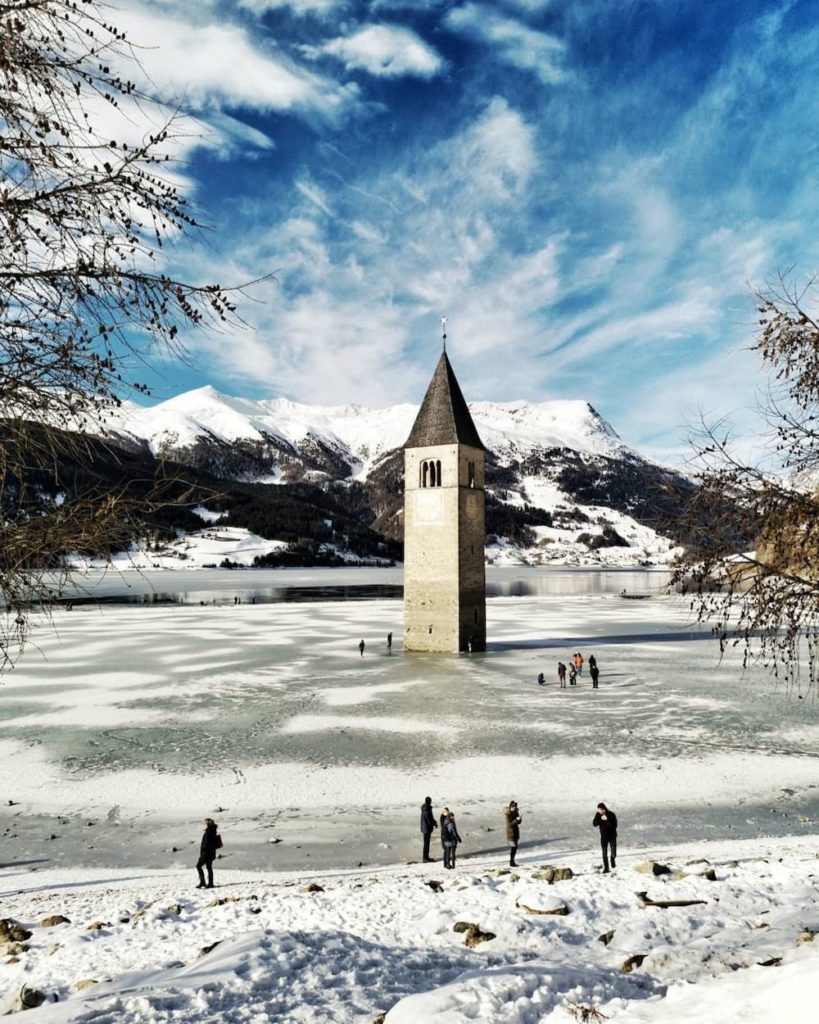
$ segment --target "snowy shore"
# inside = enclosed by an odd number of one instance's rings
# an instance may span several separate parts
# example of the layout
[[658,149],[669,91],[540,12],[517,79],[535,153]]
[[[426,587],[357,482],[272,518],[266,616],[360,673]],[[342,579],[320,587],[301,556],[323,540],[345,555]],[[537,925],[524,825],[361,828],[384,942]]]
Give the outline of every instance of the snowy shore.
[[[499,856],[462,859],[454,872],[442,872],[440,863],[345,872],[277,875],[219,871],[215,891],[194,891],[192,872],[28,870],[23,864],[0,871],[2,914],[32,933],[1,965],[0,1012],[27,986],[47,1000],[24,1017],[30,1022],[115,1024],[181,1021],[298,1024],[370,1024],[386,1011],[386,1024],[529,1024],[578,1020],[680,1024],[742,1019],[763,1024],[806,1024],[815,1020],[819,949],[819,842],[815,837],[693,844],[622,853],[614,874],[603,876],[589,850],[554,849],[548,863],[572,869],[574,877],[550,883],[543,859],[525,855],[510,873]],[[459,921],[493,936],[468,949]],[[638,891],[657,901],[680,901],[691,905],[667,908],[643,905]],[[672,871],[658,876],[638,870],[653,861]],[[48,924],[54,914],[68,920]]]

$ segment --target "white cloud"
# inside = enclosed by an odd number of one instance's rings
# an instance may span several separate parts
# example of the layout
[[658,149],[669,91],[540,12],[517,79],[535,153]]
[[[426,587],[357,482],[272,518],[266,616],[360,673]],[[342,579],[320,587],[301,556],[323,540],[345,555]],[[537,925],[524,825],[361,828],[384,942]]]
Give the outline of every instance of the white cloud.
[[310,14],[321,15],[326,15],[346,6],[346,0],[238,0],[238,5],[255,13],[261,14],[271,10],[286,8],[292,11],[296,16],[302,16]]
[[563,43],[554,36],[531,28],[512,18],[499,14],[488,5],[476,3],[468,3],[461,7],[453,8],[447,16],[446,25],[453,31],[467,35],[491,46],[495,57],[516,67],[532,72],[545,84],[554,84],[567,77],[562,65],[565,48]]
[[195,10],[187,17],[178,5],[165,10],[132,0],[131,5],[117,13],[117,26],[127,31],[129,41],[135,46],[143,72],[142,86],[151,89],[163,99],[200,111],[223,107],[269,111],[288,111],[335,121],[359,98],[355,86],[342,86],[292,62],[278,51],[259,45],[242,26],[225,21],[208,20],[215,15],[208,7]]
[[349,36],[337,38],[315,48],[305,48],[305,52],[311,55],[324,54],[340,59],[348,70],[363,70],[373,75],[387,77],[413,76],[423,78],[433,78],[443,67],[442,58],[415,33],[406,28],[382,24],[368,26]]
[[315,206],[319,208],[323,213],[330,217],[334,216],[333,215],[322,190],[315,185],[302,181],[296,181],[295,184],[296,189]]
[[[249,381],[304,401],[365,401],[370,405],[418,398],[431,368],[423,361],[416,366],[415,347],[429,345],[432,359],[439,342],[437,318],[445,311],[452,318],[451,349],[455,358],[468,352],[476,361],[462,359],[458,368],[474,397],[495,397],[498,379],[515,392],[531,390],[531,366],[525,357],[538,347],[539,315],[559,294],[561,238],[541,237],[523,252],[508,252],[504,235],[526,207],[537,167],[532,127],[504,100],[496,97],[474,120],[435,146],[412,145],[400,163],[373,177],[360,177],[353,186],[331,188],[324,180],[302,174],[295,179],[291,217],[279,226],[262,230],[234,251],[235,264],[218,266],[218,279],[246,279],[265,267],[281,267],[276,284],[265,288],[266,305],[243,310],[255,319],[256,333],[234,336],[229,346],[215,344],[208,352],[239,390]],[[509,366],[508,352],[516,352],[515,366]],[[214,277],[203,268],[198,277]]]

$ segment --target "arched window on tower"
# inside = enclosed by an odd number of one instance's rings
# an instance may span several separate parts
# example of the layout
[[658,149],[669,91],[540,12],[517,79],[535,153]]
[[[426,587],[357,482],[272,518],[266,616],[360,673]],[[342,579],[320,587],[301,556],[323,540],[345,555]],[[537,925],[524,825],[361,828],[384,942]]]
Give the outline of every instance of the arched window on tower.
[[468,488],[475,488],[475,461],[469,461],[467,466],[468,470]]
[[426,460],[421,463],[420,470],[420,486],[424,488],[429,487],[438,487],[442,486],[441,460]]

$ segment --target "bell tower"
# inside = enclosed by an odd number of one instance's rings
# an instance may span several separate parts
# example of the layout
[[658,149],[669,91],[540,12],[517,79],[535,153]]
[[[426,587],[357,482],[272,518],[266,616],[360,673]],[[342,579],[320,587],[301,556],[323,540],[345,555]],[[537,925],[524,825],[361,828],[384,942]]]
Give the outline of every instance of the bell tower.
[[484,449],[444,348],[405,446],[404,565],[404,650],[438,652],[484,651],[486,646]]

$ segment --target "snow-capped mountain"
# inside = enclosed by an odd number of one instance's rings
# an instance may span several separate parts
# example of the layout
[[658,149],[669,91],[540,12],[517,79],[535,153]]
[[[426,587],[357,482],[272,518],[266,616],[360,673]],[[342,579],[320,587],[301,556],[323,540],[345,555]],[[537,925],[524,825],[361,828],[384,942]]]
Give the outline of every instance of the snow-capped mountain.
[[[403,446],[418,410],[413,404],[403,404],[377,409],[354,405],[330,407],[308,406],[284,399],[254,400],[223,395],[209,385],[177,396],[152,407],[141,407],[126,401],[108,422],[108,433],[146,442],[154,455],[172,455],[181,461],[189,461],[203,441],[230,445],[241,442],[271,446],[272,451],[313,454],[316,443],[344,458],[353,468],[352,477],[365,478],[380,457]],[[587,402],[561,400],[544,402],[470,403],[470,411],[485,445],[499,457],[517,458],[541,448],[563,448],[588,454],[616,456],[628,450],[611,427]],[[266,475],[277,475],[280,460],[273,455]]]
[[[495,561],[632,563],[663,560],[673,546],[658,523],[668,510],[667,489],[685,484],[680,476],[647,460],[624,443],[609,424],[586,401],[470,403],[470,412],[487,450],[489,558]],[[417,406],[404,404],[376,410],[354,405],[327,407],[308,406],[283,399],[255,400],[224,395],[207,386],[147,408],[126,402],[107,422],[106,435],[114,443],[180,463],[223,479],[264,484],[308,483],[338,489],[339,484],[354,489],[356,508],[375,531],[394,539],[401,538],[402,449],[417,413]]]

